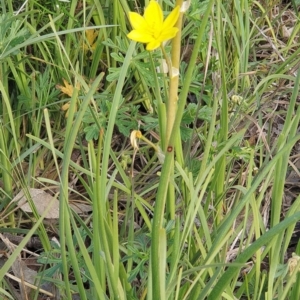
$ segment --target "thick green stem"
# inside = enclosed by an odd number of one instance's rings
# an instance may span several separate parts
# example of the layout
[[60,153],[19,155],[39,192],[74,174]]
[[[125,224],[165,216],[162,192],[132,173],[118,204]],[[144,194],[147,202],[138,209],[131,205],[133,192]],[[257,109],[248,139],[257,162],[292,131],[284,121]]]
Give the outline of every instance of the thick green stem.
[[[171,61],[171,65],[168,63],[170,79],[169,98],[167,104],[167,125],[166,140],[168,144],[170,138],[174,123],[176,115],[178,100],[178,95],[179,73],[180,58],[181,42],[181,33],[182,21],[183,13],[180,13],[176,26],[179,29],[177,35],[173,38],[172,43]],[[176,0],[176,6],[181,6],[183,2],[182,0]]]
[[[176,24],[178,31],[176,35],[172,41],[171,62],[169,60],[165,52],[163,47],[162,47],[168,66],[170,79],[169,94],[169,98],[167,102],[167,118],[166,141],[166,147],[168,147],[170,138],[173,128],[176,116],[178,103],[178,96],[179,74],[180,59],[181,45],[181,32],[183,13],[180,13],[179,17]],[[167,199],[167,211],[170,219],[175,220],[175,188],[173,184],[169,184],[168,194]],[[180,142],[179,146],[177,142],[175,152],[182,153],[182,147]],[[174,175],[174,156],[170,168],[171,168],[170,172]],[[183,2],[182,0],[177,0],[175,5],[181,7]],[[180,138],[180,133],[178,131],[177,140],[179,136]]]
[[151,262],[152,286],[152,295],[155,299],[159,299],[162,292],[160,286],[160,281],[166,279],[159,277],[160,263],[160,244],[159,240],[160,234],[160,230],[163,226],[164,212],[168,188],[171,172],[172,164],[174,157],[174,146],[176,137],[179,133],[179,131],[182,115],[184,111],[187,96],[192,79],[193,72],[196,62],[197,57],[210,13],[214,0],[210,0],[208,4],[207,10],[204,15],[202,21],[202,26],[200,27],[188,68],[185,77],[185,83],[180,94],[178,108],[173,128],[171,132],[164,163],[163,166],[155,204],[154,214],[152,226]]

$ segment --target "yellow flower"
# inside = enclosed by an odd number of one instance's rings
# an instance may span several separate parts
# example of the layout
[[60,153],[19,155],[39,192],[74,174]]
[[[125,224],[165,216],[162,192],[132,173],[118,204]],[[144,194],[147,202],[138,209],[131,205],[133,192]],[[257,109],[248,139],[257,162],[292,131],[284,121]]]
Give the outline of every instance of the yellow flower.
[[131,133],[130,137],[130,141],[132,146],[135,150],[138,150],[139,149],[137,141],[138,138],[139,140],[142,136],[142,133],[138,130],[133,130]]
[[61,108],[61,110],[67,112],[65,114],[65,118],[67,118],[69,113],[70,102],[68,102],[64,104]]
[[149,4],[146,8],[143,17],[135,12],[130,12],[129,15],[130,22],[133,28],[133,30],[127,35],[129,39],[139,42],[147,44],[146,48],[148,51],[153,50],[157,48],[165,41],[174,38],[178,31],[178,28],[174,27],[174,26],[178,19],[180,12],[180,7],[178,6],[173,9],[173,10],[165,20],[163,20],[163,12],[159,4],[155,1],[151,0]]
[[[64,104],[61,108],[62,111],[65,111],[65,118],[68,118],[69,113],[69,109],[71,104],[72,103],[68,102]],[[75,106],[75,110],[77,113],[77,103]]]
[[68,83],[65,79],[63,79],[64,85],[65,86],[58,85],[57,83],[56,88],[61,90],[61,92],[69,96],[70,97],[72,97],[73,91],[73,86],[69,84]]
[[[73,85],[71,85],[64,79],[63,78],[64,86],[58,85],[57,83],[56,88],[61,90],[62,93],[68,95],[70,97],[72,97],[74,88]],[[67,118],[68,116],[68,111],[70,106],[70,102],[66,102],[61,108],[61,110],[66,111],[65,117]],[[75,88],[78,90],[80,89],[80,86],[78,82],[77,85]],[[77,111],[77,104],[75,110]]]
[[85,31],[86,41],[88,43],[84,43],[83,47],[84,51],[88,51],[89,50],[94,51],[96,47],[96,39],[98,35],[98,32],[96,30],[92,29],[89,29]]

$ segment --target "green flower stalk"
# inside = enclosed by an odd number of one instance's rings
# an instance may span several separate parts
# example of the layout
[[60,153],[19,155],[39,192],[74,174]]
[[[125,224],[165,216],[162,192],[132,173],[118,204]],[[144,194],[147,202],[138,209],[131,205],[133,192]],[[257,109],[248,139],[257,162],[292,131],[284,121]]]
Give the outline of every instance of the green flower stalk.
[[[171,70],[169,69],[170,78],[169,99],[167,106],[167,127],[166,136],[167,144],[169,141],[175,120],[177,109],[178,95],[179,73],[180,58],[181,42],[181,36],[182,18],[183,14],[181,11],[177,20],[176,27],[178,28],[178,32],[172,41],[171,64]],[[183,1],[181,0],[177,0],[176,3],[177,7],[182,7]],[[180,149],[175,149],[178,150]]]
[[[165,288],[164,283],[166,282],[164,260],[162,258],[167,251],[165,242],[167,238],[163,223],[165,208],[167,202],[167,210],[169,218],[175,220],[175,195],[174,186],[169,182],[174,173],[174,146],[176,137],[170,139],[176,116],[178,99],[179,66],[180,60],[181,38],[182,15],[187,8],[182,6],[183,0],[177,0],[175,7],[166,19],[163,21],[163,11],[156,1],[151,0],[149,4],[146,8],[143,17],[132,12],[128,15],[133,29],[128,35],[130,39],[147,44],[146,49],[150,51],[161,47],[162,52],[168,64],[168,68],[170,79],[169,96],[166,102],[167,112],[167,126],[166,131],[161,138],[165,140],[163,152],[164,151],[167,158],[164,163],[155,205],[152,228],[151,263],[151,270],[153,275],[151,279],[152,285],[152,296],[158,299],[165,299]],[[164,50],[163,42],[173,38],[171,60]],[[137,147],[136,138],[141,138],[141,134],[136,134],[139,132],[133,132],[131,140],[133,147]],[[182,151],[180,147],[176,147],[176,152]]]

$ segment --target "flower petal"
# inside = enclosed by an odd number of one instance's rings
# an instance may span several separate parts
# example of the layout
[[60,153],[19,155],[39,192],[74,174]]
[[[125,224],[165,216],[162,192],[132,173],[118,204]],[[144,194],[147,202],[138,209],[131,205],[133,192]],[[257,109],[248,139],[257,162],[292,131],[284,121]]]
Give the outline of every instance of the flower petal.
[[98,32],[93,29],[89,29],[85,31],[87,42],[88,40],[89,45],[93,45],[94,42],[98,35]]
[[130,39],[139,42],[144,43],[148,43],[153,41],[155,39],[152,36],[144,32],[142,32],[138,30],[133,30],[126,36]]
[[133,130],[131,133],[130,137],[130,141],[132,146],[135,150],[138,150],[139,149],[137,141],[138,140],[136,139],[141,137],[141,132],[137,130]]
[[145,21],[146,21],[148,25],[150,30],[152,29],[152,33],[156,33],[161,31],[163,24],[163,13],[161,8],[159,4],[155,1],[151,0],[149,4],[146,8],[144,14]]
[[171,39],[175,37],[178,31],[178,28],[174,27],[163,31],[158,38],[159,41],[161,42]]
[[178,6],[176,6],[173,10],[168,16],[163,23],[162,29],[161,30],[163,31],[172,28],[176,23],[179,17],[180,11],[180,7]]
[[129,12],[129,19],[131,24],[134,30],[135,29],[141,29],[146,30],[148,26],[147,23],[143,17],[137,13],[133,12]]
[[61,110],[65,111],[69,109],[70,105],[70,102],[68,102],[64,104],[61,108]]
[[57,85],[56,88],[60,89],[62,93],[63,93],[71,97],[72,97],[73,91],[73,86],[69,84],[68,83],[64,78],[63,81],[65,86]]
[[158,48],[159,46],[160,48],[161,43],[160,41],[153,39],[153,41],[149,42],[146,47],[146,50],[150,51]]

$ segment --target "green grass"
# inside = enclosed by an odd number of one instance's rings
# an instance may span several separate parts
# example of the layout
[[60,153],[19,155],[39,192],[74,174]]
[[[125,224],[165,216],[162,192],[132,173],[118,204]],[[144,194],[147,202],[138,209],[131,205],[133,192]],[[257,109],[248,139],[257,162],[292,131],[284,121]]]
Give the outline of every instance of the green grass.
[[[0,295],[5,299],[41,299],[47,284],[51,286],[50,294],[56,299],[71,299],[76,294],[83,299],[300,299],[299,281],[300,249],[297,229],[300,219],[299,177],[292,183],[290,174],[298,174],[299,108],[299,24],[296,0],[290,8],[275,0],[267,6],[258,1],[192,1],[189,9],[183,16],[181,38],[165,45],[165,54],[159,49],[150,53],[145,50],[145,45],[130,41],[126,35],[131,29],[128,17],[129,11],[143,12],[143,8],[150,1],[72,1],[68,2],[54,1],[15,1],[11,4],[0,2],[0,228],[3,252],[0,274]],[[162,55],[167,55],[175,66],[177,53],[181,50],[178,86],[162,69]],[[41,216],[31,188],[42,189],[54,198]],[[12,200],[21,190],[25,191],[32,212],[25,212]],[[129,138],[133,130],[141,130],[142,137],[136,140],[139,147],[134,149]],[[173,9],[175,1],[158,1],[166,13]],[[50,220],[46,217],[58,204],[60,218]],[[34,280],[28,278],[28,269],[34,270]],[[34,287],[24,289],[26,280]],[[177,93],[174,112],[171,103]],[[9,244],[17,238],[16,247]],[[21,279],[19,284],[10,274]],[[17,265],[23,259],[22,270]],[[23,10],[16,14],[23,3]]]

